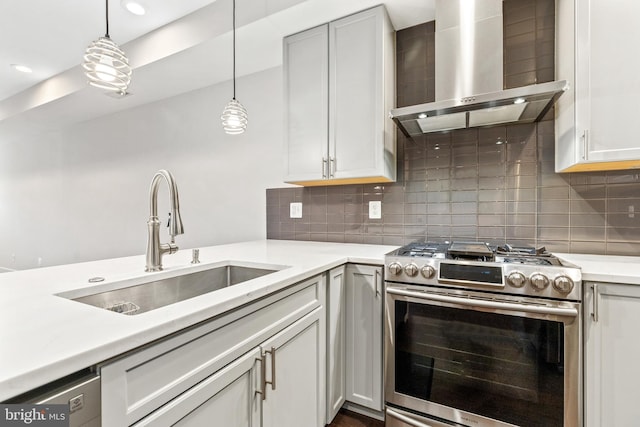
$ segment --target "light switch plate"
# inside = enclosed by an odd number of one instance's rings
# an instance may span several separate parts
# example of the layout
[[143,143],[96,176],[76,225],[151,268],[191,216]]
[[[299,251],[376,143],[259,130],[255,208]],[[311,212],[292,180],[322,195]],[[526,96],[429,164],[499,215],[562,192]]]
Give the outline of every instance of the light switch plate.
[[290,203],[290,218],[302,218],[302,203],[300,202],[294,202]]
[[369,218],[372,219],[381,219],[381,201],[370,201],[369,204]]

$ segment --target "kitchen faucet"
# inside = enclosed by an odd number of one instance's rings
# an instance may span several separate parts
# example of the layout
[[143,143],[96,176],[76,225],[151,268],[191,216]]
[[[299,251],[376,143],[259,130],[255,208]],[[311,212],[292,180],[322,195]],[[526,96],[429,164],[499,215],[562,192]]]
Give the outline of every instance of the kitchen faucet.
[[[166,253],[172,254],[178,251],[178,247],[175,243],[175,236],[184,233],[183,226],[179,209],[178,189],[174,178],[170,172],[166,170],[159,170],[154,176],[151,182],[150,191],[150,216],[147,223],[148,231],[148,238],[146,256],[146,266],[145,271],[149,272],[162,270],[162,255]],[[165,179],[168,185],[171,207],[169,225],[170,243],[160,243],[159,235],[160,221],[157,215],[157,204],[158,188],[161,178]]]

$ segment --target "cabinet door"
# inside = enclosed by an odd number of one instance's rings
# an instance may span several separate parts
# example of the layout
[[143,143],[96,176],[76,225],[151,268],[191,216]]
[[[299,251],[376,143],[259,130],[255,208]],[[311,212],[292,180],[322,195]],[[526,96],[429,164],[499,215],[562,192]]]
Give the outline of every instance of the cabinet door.
[[585,399],[586,427],[628,426],[637,425],[640,415],[640,407],[637,401],[637,387],[640,376],[640,343],[636,326],[640,324],[640,287],[632,285],[608,284],[592,284],[587,284],[585,295],[585,333],[586,343],[585,347],[586,385]]
[[389,124],[388,112],[391,105],[386,104],[385,92],[394,82],[389,83],[384,80],[392,71],[385,68],[386,63],[385,58],[393,48],[385,44],[388,29],[386,13],[383,6],[379,6],[329,23],[329,132],[330,178],[339,179],[380,176],[385,175],[385,129]]
[[318,308],[261,345],[266,364],[265,377],[267,384],[263,409],[263,426],[268,427],[277,427],[324,426],[325,412],[325,346],[324,309]]
[[345,402],[346,388],[346,376],[345,372],[346,362],[345,287],[345,265],[329,271],[329,277],[327,291],[327,393],[327,423],[331,422]]
[[[640,28],[637,24],[637,18],[640,14],[640,2],[633,0],[610,1],[604,0],[577,0],[576,7],[577,43],[576,48],[576,136],[586,148],[586,162],[602,162],[628,160],[640,160],[640,148],[634,135],[636,131],[635,125],[637,108],[636,100],[640,97],[640,80],[637,76],[637,70],[640,65],[640,59],[629,52],[630,40],[640,40]],[[612,28],[622,29],[617,31]]]
[[246,354],[223,369],[187,391],[134,425],[138,427],[147,426],[162,426],[199,427],[211,424],[215,419],[215,425],[239,427],[259,427],[261,423],[260,415],[261,403],[260,395],[255,392],[259,389],[259,367],[260,349],[257,348]]
[[[592,171],[627,169],[640,167],[640,146],[633,140],[635,100],[640,94],[640,84],[634,71],[640,63],[637,57],[628,53],[629,41],[640,39],[640,31],[634,19],[640,11],[640,3],[632,0],[623,0],[612,2],[604,0],[569,0],[556,2],[556,77],[570,81],[570,88],[556,103],[555,132],[556,139],[555,156],[557,172]],[[625,30],[612,31],[612,27]]]
[[382,361],[383,357],[382,340],[383,326],[382,311],[383,303],[382,280],[382,267],[359,265],[348,265],[346,271],[346,342],[346,365],[347,379],[346,384],[347,400],[374,410],[381,411],[383,407],[382,386]]
[[328,147],[328,25],[323,25],[285,38],[283,44],[285,134],[285,181],[305,181],[320,180],[326,178]]

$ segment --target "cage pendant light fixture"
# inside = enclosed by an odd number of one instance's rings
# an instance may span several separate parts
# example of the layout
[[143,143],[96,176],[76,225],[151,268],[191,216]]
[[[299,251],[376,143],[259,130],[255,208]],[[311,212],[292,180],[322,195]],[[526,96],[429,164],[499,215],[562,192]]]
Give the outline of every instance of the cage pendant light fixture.
[[106,32],[104,37],[101,37],[90,44],[85,51],[83,66],[89,84],[96,87],[124,96],[130,83],[132,73],[128,59],[125,54],[116,43],[112,41],[109,35],[109,13],[108,0],[105,0]]
[[243,105],[238,101],[236,99],[236,65],[235,61],[236,45],[236,31],[235,26],[236,4],[235,0],[233,0],[233,22],[232,26],[233,30],[233,97],[226,106],[222,114],[221,119],[224,130],[227,134],[234,135],[243,133],[246,129],[248,122],[248,117],[247,112]]

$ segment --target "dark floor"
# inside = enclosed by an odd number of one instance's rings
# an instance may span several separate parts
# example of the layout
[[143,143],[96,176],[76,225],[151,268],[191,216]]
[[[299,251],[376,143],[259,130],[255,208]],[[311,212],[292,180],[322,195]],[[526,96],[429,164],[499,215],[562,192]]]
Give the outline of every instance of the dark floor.
[[384,427],[384,421],[375,420],[359,414],[341,409],[332,422],[328,427]]

